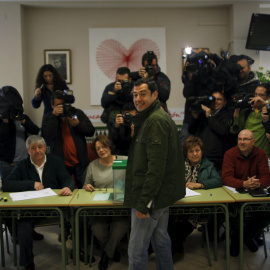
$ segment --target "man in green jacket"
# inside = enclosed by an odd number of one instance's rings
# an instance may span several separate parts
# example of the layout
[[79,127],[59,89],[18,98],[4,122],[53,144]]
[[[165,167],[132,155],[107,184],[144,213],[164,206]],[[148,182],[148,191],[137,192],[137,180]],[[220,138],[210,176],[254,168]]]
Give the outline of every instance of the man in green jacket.
[[154,250],[156,254],[157,265],[157,269],[165,269],[169,270],[173,269],[173,264],[171,252],[171,242],[167,231],[169,212],[169,206],[185,196],[184,163],[181,144],[178,136],[178,132],[175,124],[167,113],[160,108],[160,102],[157,100],[158,94],[157,86],[153,80],[144,78],[135,82],[134,86],[133,95],[134,105],[139,113],[132,119],[134,126],[134,135],[130,146],[126,176],[125,199],[125,205],[132,208],[131,213],[131,233],[128,251],[129,259],[129,269],[132,270],[138,269],[142,270],[147,269],[148,257],[148,248],[151,241]]

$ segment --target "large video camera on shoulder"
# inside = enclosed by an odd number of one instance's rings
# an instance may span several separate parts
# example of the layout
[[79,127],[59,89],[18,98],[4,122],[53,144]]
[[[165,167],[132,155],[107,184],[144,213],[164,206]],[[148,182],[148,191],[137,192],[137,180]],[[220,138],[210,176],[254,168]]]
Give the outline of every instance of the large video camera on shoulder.
[[22,105],[23,101],[18,91],[14,87],[10,86],[5,86],[1,88],[0,89],[0,117],[3,119],[19,120],[23,120],[25,119],[24,110]]
[[64,103],[62,104],[63,112],[63,116],[71,117],[76,116],[76,109],[70,104],[74,103],[75,99],[74,95],[72,90],[63,90],[63,95]]
[[213,96],[210,96],[207,95],[203,96],[193,96],[188,98],[188,101],[192,102],[190,109],[191,109],[191,112],[200,114],[203,111],[201,107],[201,103],[202,104],[208,107],[211,107],[211,104],[217,99]]

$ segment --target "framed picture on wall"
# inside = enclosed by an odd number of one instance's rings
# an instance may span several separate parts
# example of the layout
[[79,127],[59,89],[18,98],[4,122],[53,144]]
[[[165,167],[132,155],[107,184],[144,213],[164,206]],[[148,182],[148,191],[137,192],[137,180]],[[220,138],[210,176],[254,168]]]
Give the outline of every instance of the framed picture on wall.
[[44,51],[44,60],[45,64],[50,64],[55,67],[58,72],[62,78],[66,81],[67,84],[71,84],[71,50],[67,49],[47,49],[45,50]]

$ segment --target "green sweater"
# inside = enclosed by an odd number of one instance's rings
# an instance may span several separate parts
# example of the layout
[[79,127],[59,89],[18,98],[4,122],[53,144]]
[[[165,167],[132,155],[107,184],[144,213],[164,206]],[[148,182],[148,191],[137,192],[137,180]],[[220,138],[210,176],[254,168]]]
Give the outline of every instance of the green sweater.
[[263,124],[263,120],[261,114],[261,110],[257,113],[253,110],[250,111],[247,118],[246,117],[247,110],[251,110],[249,109],[244,109],[240,111],[240,113],[239,117],[234,117],[234,123],[230,126],[230,131],[232,134],[236,134],[240,132],[241,130],[246,129],[250,130],[253,132],[255,140],[255,146],[256,146],[264,150],[269,158],[270,158],[270,143],[265,134],[266,133],[265,128]]

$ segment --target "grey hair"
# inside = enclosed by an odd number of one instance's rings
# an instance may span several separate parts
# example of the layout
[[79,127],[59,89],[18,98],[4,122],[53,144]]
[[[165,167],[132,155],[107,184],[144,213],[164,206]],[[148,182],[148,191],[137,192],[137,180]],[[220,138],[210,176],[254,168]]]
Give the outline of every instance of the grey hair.
[[28,137],[26,141],[26,148],[29,149],[29,145],[32,144],[36,143],[40,143],[44,144],[45,147],[46,145],[44,138],[38,135],[32,135]]

